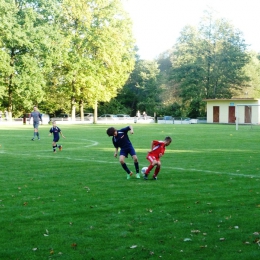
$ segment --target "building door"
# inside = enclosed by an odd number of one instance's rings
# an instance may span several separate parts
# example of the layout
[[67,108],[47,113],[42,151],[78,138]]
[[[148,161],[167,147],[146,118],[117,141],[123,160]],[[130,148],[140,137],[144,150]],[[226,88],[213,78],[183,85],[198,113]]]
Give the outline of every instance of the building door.
[[245,123],[251,123],[251,120],[252,116],[251,115],[252,111],[252,107],[250,106],[245,106]]
[[229,106],[229,111],[228,122],[231,123],[235,123],[235,118],[236,120],[235,115],[235,106]]
[[219,123],[219,106],[213,106],[213,123]]

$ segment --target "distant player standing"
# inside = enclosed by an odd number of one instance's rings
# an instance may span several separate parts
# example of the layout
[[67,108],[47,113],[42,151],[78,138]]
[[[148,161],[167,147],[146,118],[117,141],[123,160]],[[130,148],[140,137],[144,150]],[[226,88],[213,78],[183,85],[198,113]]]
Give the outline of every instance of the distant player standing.
[[136,178],[140,178],[139,169],[139,165],[135,150],[128,136],[128,132],[129,130],[132,135],[134,133],[132,125],[118,130],[117,130],[113,127],[108,128],[107,130],[107,134],[108,136],[112,136],[112,142],[115,148],[114,158],[115,157],[117,157],[119,147],[120,148],[120,154],[119,161],[123,169],[126,171],[127,175],[127,179],[131,179],[130,178],[134,172],[130,171],[125,162],[125,158],[127,158],[129,153],[131,155],[134,161],[134,164],[136,172]]
[[32,139],[31,139],[33,142],[37,135],[38,140],[40,140],[39,132],[38,129],[40,120],[42,123],[42,119],[41,115],[36,106],[33,107],[34,111],[32,112],[31,113],[29,117],[29,123],[30,125],[30,121],[32,117],[33,119],[34,135]]
[[150,163],[150,164],[144,175],[144,179],[146,180],[148,179],[148,175],[152,169],[156,166],[153,176],[153,180],[157,180],[157,176],[159,173],[161,165],[160,158],[164,155],[165,151],[165,147],[169,145],[172,141],[171,137],[167,137],[163,140],[165,141],[161,141],[153,140],[151,144],[151,151],[149,151],[147,156],[146,158]]
[[53,140],[52,144],[53,148],[53,152],[56,153],[56,149],[58,146],[59,150],[61,151],[62,149],[62,145],[58,145],[60,146],[57,145],[58,140],[59,142],[60,134],[64,139],[65,137],[62,133],[60,128],[56,125],[56,121],[53,121],[53,125],[49,132],[50,132],[49,136],[53,134]]

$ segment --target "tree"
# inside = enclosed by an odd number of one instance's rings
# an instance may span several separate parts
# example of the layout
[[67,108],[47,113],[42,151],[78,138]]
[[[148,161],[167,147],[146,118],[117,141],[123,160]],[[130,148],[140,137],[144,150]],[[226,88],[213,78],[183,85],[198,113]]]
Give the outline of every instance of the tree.
[[131,24],[129,18],[123,10],[120,0],[78,0],[72,1],[65,0],[63,3],[63,9],[64,21],[63,32],[70,40],[70,46],[67,59],[63,64],[64,68],[64,85],[67,92],[71,98],[72,118],[75,113],[75,105],[78,101],[81,105],[81,113],[83,113],[83,105],[85,101],[94,108],[97,102],[107,102],[117,95],[119,89],[122,88],[134,66],[134,43],[131,30]]
[[204,110],[199,106],[204,106],[202,100],[208,98],[231,98],[233,92],[245,86],[248,79],[242,68],[249,62],[249,57],[246,51],[246,45],[242,37],[242,33],[238,30],[233,28],[231,24],[223,19],[214,21],[210,13],[202,21],[201,26],[197,29],[189,26],[185,27],[175,47],[176,49],[171,57],[173,66],[172,77],[179,85],[181,96],[186,107],[190,107],[191,102],[199,107],[188,113],[199,116],[199,111]]
[[157,81],[159,73],[158,63],[155,61],[137,60],[134,71],[130,75],[127,82],[124,87],[120,92],[117,98],[125,107],[129,107],[131,115],[134,116],[137,110],[145,111],[149,114],[153,114],[157,105],[159,101],[160,93],[160,89],[158,86],[158,81]]
[[15,1],[8,0],[0,1],[0,15],[1,19],[0,32],[0,37],[2,65],[0,68],[1,86],[4,106],[8,108],[10,119],[14,108],[24,110],[31,108],[34,104],[36,105],[44,100],[44,87],[46,83],[44,72],[47,67],[49,56],[52,46],[53,39],[57,37],[57,33],[52,33],[54,28],[52,19],[55,11],[53,7],[53,1],[46,0],[36,1],[35,2],[18,0]]

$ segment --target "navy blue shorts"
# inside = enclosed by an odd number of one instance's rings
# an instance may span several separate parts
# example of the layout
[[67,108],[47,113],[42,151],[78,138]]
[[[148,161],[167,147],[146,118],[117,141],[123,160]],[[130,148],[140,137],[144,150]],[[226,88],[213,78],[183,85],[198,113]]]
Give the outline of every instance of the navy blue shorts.
[[58,142],[59,140],[59,138],[55,138],[54,137],[53,142]]
[[130,156],[136,155],[135,149],[132,147],[128,147],[130,148],[121,149],[120,152],[120,157],[122,155],[126,157],[127,158],[128,158],[128,154],[132,155]]

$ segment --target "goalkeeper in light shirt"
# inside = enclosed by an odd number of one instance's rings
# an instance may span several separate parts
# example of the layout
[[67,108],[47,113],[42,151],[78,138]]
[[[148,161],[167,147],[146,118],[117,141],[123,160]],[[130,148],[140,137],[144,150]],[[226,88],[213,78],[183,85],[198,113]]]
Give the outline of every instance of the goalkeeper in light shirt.
[[144,179],[146,180],[148,179],[148,175],[152,169],[156,166],[153,176],[153,180],[157,180],[157,175],[158,175],[160,171],[161,163],[160,158],[164,155],[166,147],[170,145],[172,141],[171,137],[168,136],[162,141],[153,140],[151,146],[151,151],[149,151],[147,156],[146,158],[150,163],[150,164],[146,171],[144,175]]

